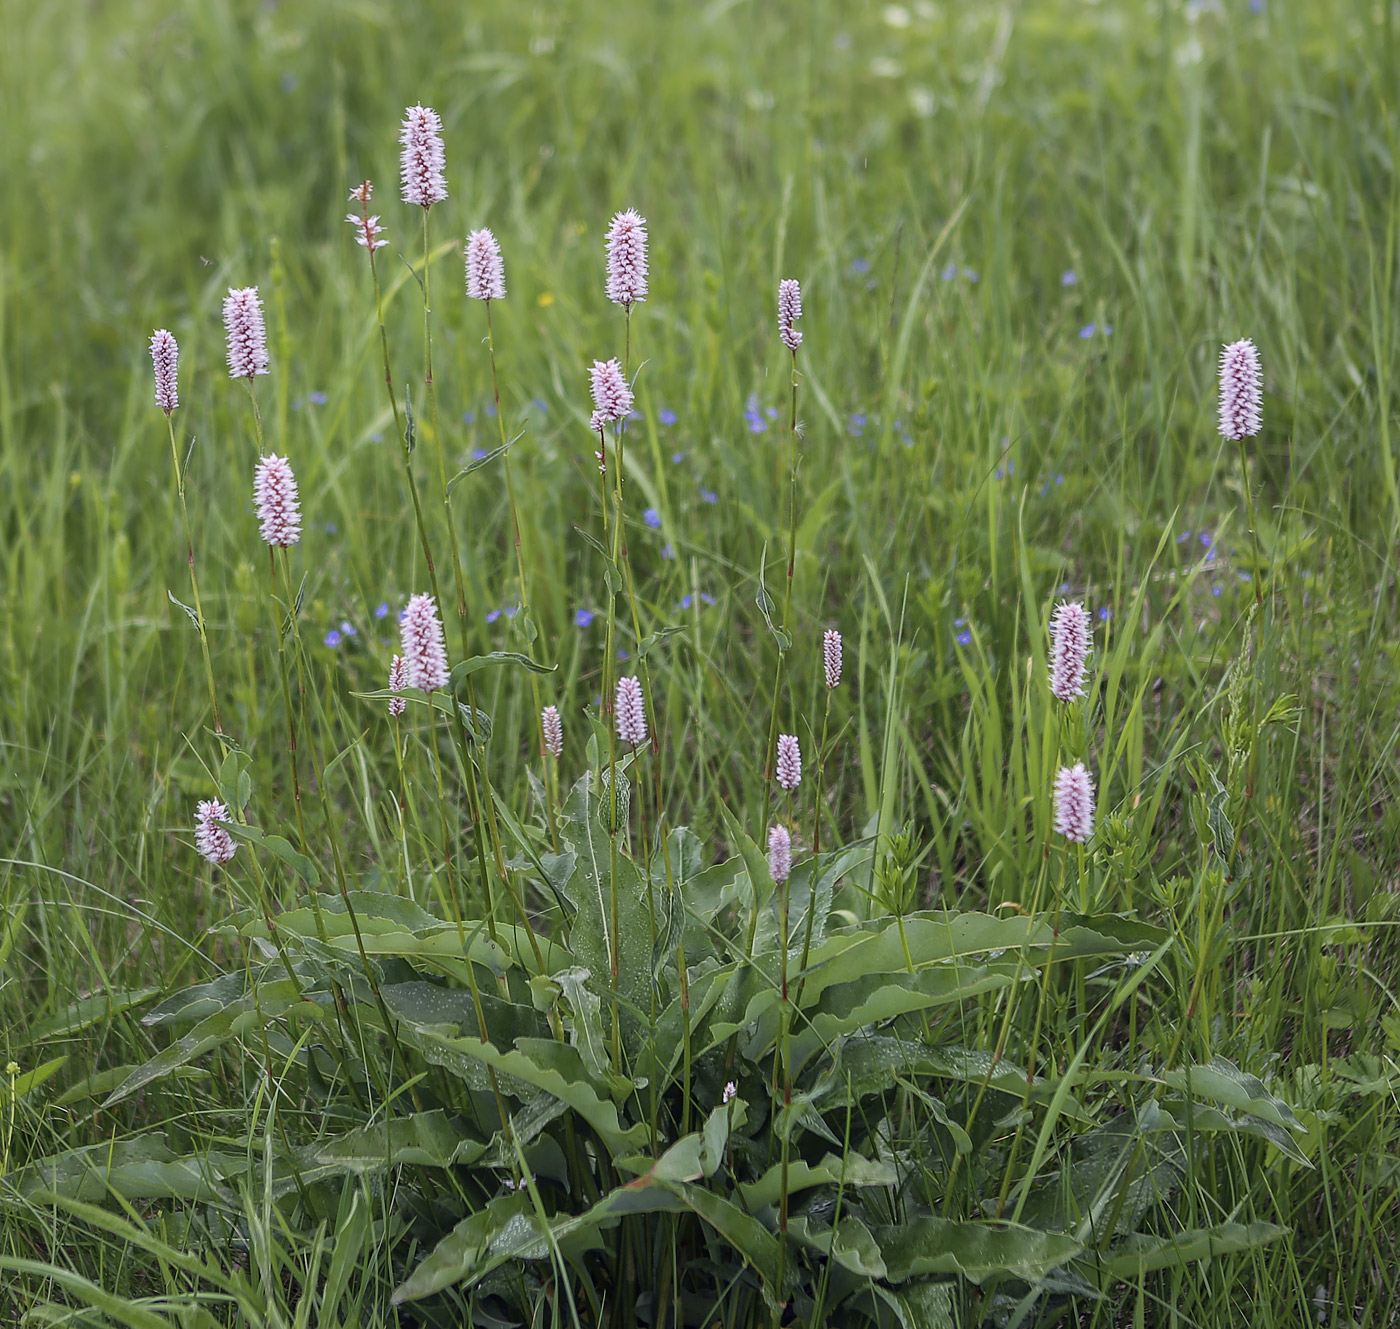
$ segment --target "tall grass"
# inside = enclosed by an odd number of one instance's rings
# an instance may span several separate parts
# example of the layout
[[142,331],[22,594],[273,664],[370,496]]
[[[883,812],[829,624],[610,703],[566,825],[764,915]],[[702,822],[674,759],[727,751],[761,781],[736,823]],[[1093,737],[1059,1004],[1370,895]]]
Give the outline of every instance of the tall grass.
[[[294,826],[274,631],[248,498],[255,456],[244,391],[224,377],[217,307],[227,286],[260,285],[275,370],[258,388],[268,449],[293,455],[306,513],[301,621],[322,769],[304,812],[327,873],[332,820],[354,882],[387,892],[417,890],[442,858],[441,826],[425,787],[401,819],[396,731],[354,694],[382,688],[398,609],[426,578],[402,477],[366,264],[344,220],[347,189],[369,176],[393,244],[378,256],[395,383],[422,380],[421,218],[395,202],[396,124],[419,98],[444,114],[451,196],[431,217],[434,368],[447,475],[508,439],[521,532],[518,560],[501,463],[477,470],[452,493],[470,648],[546,659],[578,774],[607,618],[597,555],[575,530],[598,530],[584,368],[620,350],[620,315],[602,299],[602,230],[614,210],[635,204],[652,226],[652,296],[630,316],[639,411],[626,436],[628,548],[644,633],[679,628],[645,655],[661,760],[652,812],[732,850],[720,810],[761,807],[776,645],[755,603],[786,571],[789,359],[774,335],[776,280],[801,275],[805,307],[789,704],[805,753],[818,750],[822,628],[844,632],[847,684],[831,697],[821,847],[876,835],[877,853],[839,901],[854,919],[935,906],[1015,912],[1051,903],[1062,868],[1046,855],[1055,754],[1070,740],[1095,766],[1102,830],[1066,907],[1137,914],[1175,939],[1129,1003],[1100,1019],[1122,973],[1041,982],[1017,1008],[993,995],[963,1013],[990,1052],[1010,1026],[1104,1115],[1163,1065],[1229,1057],[1298,1110],[1307,1165],[1248,1134],[1188,1159],[1170,1206],[1183,1229],[1260,1220],[1288,1227],[1287,1240],[1119,1283],[1106,1300],[1054,1303],[1084,1323],[1391,1323],[1396,1307],[1396,870],[1400,852],[1396,413],[1400,200],[1393,100],[1400,73],[1395,3],[1148,3],[439,6],[194,4],[40,8],[0,2],[0,164],[0,586],[0,1059],[0,1170],[162,1126],[183,1153],[273,1148],[310,1125],[310,1112],[229,1056],[210,1056],[108,1109],[105,1095],[166,1041],[139,1020],[151,997],[243,966],[223,877],[201,870],[188,826],[221,764],[197,633],[171,600],[188,582],[168,434],[151,397],[145,338],[166,326],[180,339],[184,477],[223,727],[245,753],[261,826]],[[268,1193],[238,1196],[252,1282],[234,1286],[222,1235],[142,1205],[66,1209],[8,1194],[0,1205],[0,1309],[35,1323],[401,1324],[387,1297],[403,1275],[388,1194],[347,1184],[323,1228],[292,1222]],[[540,702],[529,674],[480,673],[475,704],[493,718],[489,774],[505,812],[527,818]],[[1070,737],[1042,701],[1046,616],[1061,593],[1085,598],[1096,618],[1098,696]],[[1261,562],[1254,564],[1239,458],[1212,426],[1219,343],[1248,335],[1261,346],[1266,425],[1250,454]],[[467,231],[488,224],[503,245],[511,294],[491,309],[494,368],[455,256]],[[1072,1122],[1007,1123],[1021,1160],[1072,1156]],[[427,500],[455,656],[443,506]],[[525,583],[539,639],[527,641],[512,610]],[[416,462],[439,501],[434,442]],[[618,609],[618,646],[637,654],[632,618]]]

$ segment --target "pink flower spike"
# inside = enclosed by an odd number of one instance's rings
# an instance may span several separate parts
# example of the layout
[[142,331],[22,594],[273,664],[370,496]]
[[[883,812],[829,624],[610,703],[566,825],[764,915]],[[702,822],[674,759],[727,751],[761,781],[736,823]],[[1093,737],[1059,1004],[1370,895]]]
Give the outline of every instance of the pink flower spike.
[[556,706],[551,705],[544,708],[541,715],[544,745],[545,750],[556,759],[562,756],[563,746],[562,721]]
[[597,429],[603,424],[619,421],[625,418],[633,408],[633,395],[617,359],[605,361],[595,361],[590,371],[591,390],[596,410],[590,422],[592,428]]
[[[401,655],[395,654],[392,658],[389,674],[388,686],[391,691],[400,692],[410,685],[407,664]],[[388,711],[391,717],[401,716],[406,710],[406,701],[396,698],[389,700]]]
[[777,782],[785,791],[792,792],[799,786],[802,776],[802,763],[799,743],[796,735],[780,734],[777,741],[776,763],[775,772]]
[[408,685],[428,692],[448,686],[449,676],[443,630],[433,596],[419,593],[410,598],[401,620],[401,643],[408,676]]
[[406,110],[400,136],[401,152],[401,191],[403,202],[428,208],[449,197],[444,175],[445,153],[441,137],[442,123],[437,113],[429,107],[416,105]]
[[503,299],[506,295],[503,261],[498,243],[489,229],[480,229],[469,233],[464,251],[466,271],[466,290],[469,298],[485,301]]
[[843,664],[843,644],[841,635],[838,630],[830,629],[823,634],[823,653],[825,684],[828,689],[834,689],[840,684]]
[[606,242],[607,266],[606,294],[609,301],[626,306],[646,299],[648,291],[647,281],[648,269],[647,250],[648,240],[645,219],[634,210],[629,210],[614,215],[608,231]]
[[802,315],[800,283],[794,279],[780,280],[778,300],[780,339],[790,351],[795,352],[802,345],[803,334],[795,327],[795,323]]
[[1087,842],[1093,834],[1095,793],[1092,780],[1083,764],[1078,763],[1072,767],[1059,769],[1054,780],[1054,829],[1074,844]]
[[261,536],[272,547],[289,547],[299,542],[301,524],[298,489],[293,471],[286,459],[273,454],[260,459],[255,470],[254,493]]
[[221,824],[231,820],[228,808],[218,798],[198,802],[195,823],[196,850],[210,863],[220,865],[228,863],[237,851],[238,845]]
[[1091,644],[1091,621],[1086,608],[1078,602],[1062,602],[1054,611],[1050,623],[1052,641],[1049,690],[1057,700],[1066,703],[1084,695],[1085,670]]
[[768,843],[768,862],[770,874],[775,884],[782,885],[790,877],[792,863],[790,834],[786,827],[775,824],[769,828]]
[[258,288],[253,286],[246,288],[230,288],[223,304],[223,314],[227,343],[227,361],[231,379],[252,378],[269,372],[270,361],[267,349],[264,321]]
[[642,689],[639,677],[632,676],[620,679],[617,684],[615,701],[616,727],[618,738],[624,743],[635,748],[646,743],[648,735]]
[[155,400],[168,417],[178,406],[177,382],[178,366],[178,343],[169,331],[162,329],[155,331],[151,337],[150,346],[155,382]]
[[1237,441],[1257,436],[1261,427],[1261,393],[1262,377],[1258,352],[1251,339],[1243,339],[1223,346],[1219,367],[1219,433],[1228,440]]
[[373,187],[369,180],[366,180],[349,192],[349,200],[358,202],[367,207],[372,197]]

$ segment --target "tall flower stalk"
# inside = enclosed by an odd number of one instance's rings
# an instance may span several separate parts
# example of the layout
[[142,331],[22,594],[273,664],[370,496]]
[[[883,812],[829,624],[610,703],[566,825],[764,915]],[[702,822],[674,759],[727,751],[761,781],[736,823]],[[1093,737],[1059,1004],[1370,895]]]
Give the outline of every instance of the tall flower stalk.
[[153,333],[150,344],[156,390],[155,397],[167,420],[176,488],[180,506],[193,603],[193,615],[200,642],[201,653],[215,731],[225,752],[229,747],[224,740],[205,619],[203,612],[186,499],[184,472],[173,424],[173,413],[178,407],[178,365],[179,349],[175,338],[168,330],[160,329]]
[[246,384],[253,411],[257,452],[261,457],[264,447],[261,417],[254,385],[255,378],[270,372],[270,358],[267,350],[265,325],[261,300],[257,286],[230,289],[223,303],[223,318],[226,335],[226,356],[230,378],[243,380]]
[[1219,429],[1223,438],[1237,443],[1251,535],[1254,566],[1252,576],[1257,606],[1262,604],[1264,568],[1260,560],[1257,527],[1246,445],[1247,441],[1257,436],[1262,425],[1262,377],[1258,351],[1251,339],[1245,338],[1223,346],[1219,366]]

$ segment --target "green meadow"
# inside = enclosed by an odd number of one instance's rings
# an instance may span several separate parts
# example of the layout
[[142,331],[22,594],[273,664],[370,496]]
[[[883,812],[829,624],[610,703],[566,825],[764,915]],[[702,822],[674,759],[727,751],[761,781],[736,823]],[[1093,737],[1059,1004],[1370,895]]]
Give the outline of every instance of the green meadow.
[[[1395,1325],[1400,1263],[1400,568],[1400,6],[1393,0],[922,0],[474,3],[191,0],[0,4],[0,1322],[13,1325],[195,1329],[931,1327]],[[451,679],[388,710],[401,611],[419,593],[440,607]],[[400,122],[419,102],[441,115],[448,197],[426,209],[400,200]],[[1263,364],[1262,429],[1238,444],[1217,429],[1220,347],[1248,337]],[[647,219],[650,289],[627,307],[605,296],[605,234],[626,208]],[[231,379],[220,309],[230,288],[259,288],[270,372]],[[260,538],[253,469],[269,453],[295,468],[301,538],[274,550]],[[1051,613],[1082,602],[1093,630],[1082,697],[1050,694]],[[591,432],[590,366],[615,358],[636,397],[630,417]],[[1096,793],[1092,836],[1068,839],[1053,793],[1058,770],[1081,762]],[[507,295],[468,299],[462,245],[480,227],[500,242]],[[179,341],[179,408],[157,406],[148,343],[157,328]],[[386,247],[359,247],[350,190],[368,179]],[[778,280],[801,281],[800,350],[778,339]],[[196,807],[220,801],[226,863],[200,856]],[[616,725],[618,681],[638,678],[647,739]],[[773,779],[778,735],[801,745],[800,784]],[[542,707],[562,717],[562,753],[543,752]],[[834,686],[822,643],[843,640]]]

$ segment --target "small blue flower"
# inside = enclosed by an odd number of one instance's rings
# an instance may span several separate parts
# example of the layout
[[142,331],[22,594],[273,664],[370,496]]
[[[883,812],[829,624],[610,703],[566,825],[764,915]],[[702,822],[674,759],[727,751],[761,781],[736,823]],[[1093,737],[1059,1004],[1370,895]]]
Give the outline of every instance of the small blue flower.
[[382,602],[375,608],[374,615],[376,619],[381,620],[388,616],[390,609],[388,602]]
[[1060,586],[1060,592],[1063,594],[1067,594],[1070,590],[1070,583],[1067,581],[1063,581]]
[[712,504],[718,504],[718,496],[716,492],[712,490],[701,488],[699,494],[703,501]]
[[1214,542],[1212,533],[1203,530],[1199,535],[1200,544],[1208,548],[1213,546]]
[[644,520],[648,526],[654,529],[658,529],[661,525],[661,517],[658,511],[653,507],[647,507],[643,514]]
[[850,266],[852,272],[858,275],[862,275],[866,273],[870,270],[870,264],[868,260],[862,257],[857,257],[852,260]]
[[629,411],[626,419],[630,420],[641,421],[645,419],[644,414],[635,408]]
[[685,460],[687,453],[683,451],[673,452],[671,458],[672,464],[679,464]]
[[314,405],[324,405],[328,403],[329,399],[328,394],[322,391],[311,391],[308,395],[309,402]]
[[1112,335],[1114,331],[1113,325],[1109,324],[1105,324],[1103,328],[1103,335],[1108,336]]
[[1239,579],[1244,582],[1248,582],[1252,581],[1252,576],[1249,572],[1243,571],[1237,571],[1236,574]]
[[700,598],[703,603],[709,606],[714,606],[717,602],[715,597],[708,593],[702,591],[700,594]]
[[962,268],[962,275],[971,282],[975,284],[980,281],[980,277],[977,271],[969,268]]
[[475,412],[471,410],[463,411],[462,419],[464,424],[472,425],[475,421]]
[[963,630],[956,635],[955,640],[958,644],[965,646],[971,643],[972,637],[970,630]]
[[661,557],[665,560],[671,560],[675,558],[675,554],[673,544],[668,543],[663,546],[661,553]]
[[954,627],[962,627],[966,625],[966,618],[958,618],[954,620]]
[[471,455],[473,460],[481,460],[490,455],[489,450],[481,447],[473,448]]
[[1064,287],[1068,287],[1076,285],[1078,280],[1077,275],[1073,270],[1066,270],[1062,275],[1060,284]]
[[536,396],[531,399],[531,407],[537,413],[543,415],[547,414],[548,410],[547,402],[542,397]]
[[940,273],[941,279],[946,282],[956,279],[958,269],[956,264],[948,264]]
[[670,426],[675,424],[678,419],[676,412],[667,408],[663,408],[658,414],[658,422],[665,426]]
[[332,627],[325,635],[323,639],[324,643],[327,647],[334,648],[338,647],[342,639],[339,631]]
[[621,661],[629,658],[629,652],[625,649],[619,648],[617,652],[617,659]]
[[772,406],[767,406],[764,411],[765,416],[770,420],[776,420],[778,416],[777,408]]
[[340,631],[343,637],[348,638],[358,635],[357,630],[354,625],[347,620],[343,620],[340,625]]
[[686,610],[691,609],[693,602],[693,598],[691,594],[686,594],[679,603],[679,607]]
[[580,608],[576,610],[573,621],[576,627],[582,628],[586,628],[591,624],[595,617],[594,611],[584,608]]
[[489,624],[495,623],[500,618],[503,611],[499,608],[495,608],[487,612],[484,620]]
[[1213,597],[1218,598],[1222,595],[1222,588],[1219,584],[1212,586],[1211,591]]
[[1051,487],[1050,482],[1046,481],[1040,486],[1040,496],[1043,497],[1047,495]]
[[1056,486],[1063,486],[1065,478],[1063,474],[1057,474],[1054,482]]
[[1079,337],[1086,340],[1092,337],[1096,330],[1096,325],[1090,322],[1079,330]]
[[520,606],[516,605],[512,605],[505,609],[505,615],[507,619],[513,619],[520,611]]
[[1110,609],[1106,606],[1100,608],[1097,612],[1097,616],[1100,621],[1106,622],[1110,620],[1112,616]]
[[497,414],[497,406],[493,403],[485,405],[484,412],[487,418],[496,418]]
[[1192,537],[1192,533],[1189,529],[1183,531],[1176,539],[1176,543],[1183,544],[1189,541]]
[[338,528],[335,523],[327,522],[324,527],[325,531],[328,535],[334,536],[338,534]]

